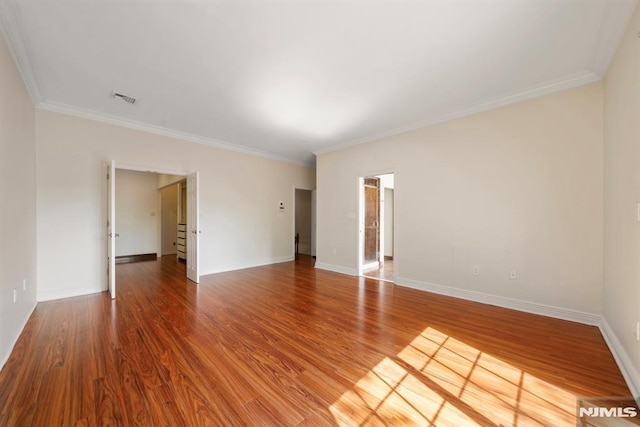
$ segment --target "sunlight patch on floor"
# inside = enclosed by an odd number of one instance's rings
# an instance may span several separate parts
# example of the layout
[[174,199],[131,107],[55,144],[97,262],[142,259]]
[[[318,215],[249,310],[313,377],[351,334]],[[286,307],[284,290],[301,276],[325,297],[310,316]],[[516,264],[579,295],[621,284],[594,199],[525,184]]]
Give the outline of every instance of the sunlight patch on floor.
[[355,385],[330,406],[330,410],[339,425],[372,425],[381,424],[400,425],[467,426],[492,424],[510,426],[575,426],[576,396],[454,338],[428,327],[393,358],[385,358],[358,380]]

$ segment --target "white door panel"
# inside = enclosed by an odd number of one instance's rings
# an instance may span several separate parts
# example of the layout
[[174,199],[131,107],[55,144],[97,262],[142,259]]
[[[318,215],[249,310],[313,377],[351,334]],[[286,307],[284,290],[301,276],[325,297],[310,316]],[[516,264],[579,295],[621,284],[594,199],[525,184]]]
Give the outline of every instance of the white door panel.
[[115,239],[117,235],[115,231],[115,164],[112,160],[108,166],[107,178],[108,196],[108,217],[107,230],[108,252],[108,275],[109,289],[112,299],[115,299],[116,295],[115,264]]
[[187,175],[187,277],[195,283],[199,283],[199,239],[200,235],[199,212],[198,171]]

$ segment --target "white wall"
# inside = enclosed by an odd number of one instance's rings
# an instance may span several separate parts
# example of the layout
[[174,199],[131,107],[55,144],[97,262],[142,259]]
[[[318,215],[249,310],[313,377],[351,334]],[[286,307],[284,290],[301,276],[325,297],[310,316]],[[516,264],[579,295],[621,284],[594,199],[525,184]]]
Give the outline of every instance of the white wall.
[[312,232],[311,203],[311,191],[307,190],[295,189],[295,228],[300,237],[299,246],[299,253],[309,255],[311,255],[311,236]]
[[640,29],[640,10],[636,10],[606,77],[604,88],[605,121],[604,184],[604,316],[613,336],[612,340],[618,347],[618,357],[627,361],[627,376],[633,382],[636,396],[640,396],[640,344],[635,337],[636,322],[640,320],[640,223],[637,218],[636,204],[640,201],[640,43],[637,34]]
[[178,213],[178,184],[174,184],[163,188],[161,191],[161,214],[162,230],[161,234],[162,246],[161,245],[162,250],[160,255],[169,255],[177,253],[177,235]]
[[[519,304],[519,308],[556,310],[569,317],[582,316],[596,322],[602,306],[602,226],[603,132],[602,84],[596,83],[338,151],[319,155],[317,160],[318,234],[317,267],[355,274],[357,258],[357,177],[395,171],[395,275],[398,283],[466,297]],[[508,274],[511,269],[517,270],[518,280],[510,280]],[[471,275],[473,265],[480,266],[480,276]]]
[[[43,300],[106,290],[106,242],[105,238],[106,212],[106,174],[104,162],[111,159],[124,164],[141,166],[150,170],[173,171],[177,174],[200,170],[201,240],[200,251],[201,273],[206,274],[292,259],[293,250],[293,186],[314,188],[314,170],[268,159],[216,148],[47,111],[36,110],[38,177],[38,298]],[[284,201],[287,208],[283,214],[278,211],[278,201]],[[63,241],[72,252],[59,250],[58,243]]]
[[157,207],[158,202],[157,177],[155,173],[116,169],[115,189],[116,187],[115,206],[116,215],[115,232],[120,235],[116,240],[116,256],[136,255],[154,253],[158,251],[158,221],[160,217]]
[[[4,40],[0,34],[0,243],[0,368],[4,365],[17,339],[36,304],[36,176],[35,153],[35,110]],[[13,302],[14,288],[17,293],[17,302]],[[26,290],[23,290],[23,280],[26,280]]]

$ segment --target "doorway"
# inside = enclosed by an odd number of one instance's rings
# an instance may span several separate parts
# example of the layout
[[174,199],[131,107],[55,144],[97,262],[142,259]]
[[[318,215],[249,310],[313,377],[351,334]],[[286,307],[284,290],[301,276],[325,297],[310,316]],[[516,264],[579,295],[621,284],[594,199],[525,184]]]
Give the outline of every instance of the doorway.
[[159,235],[160,244],[158,256],[178,256],[178,226],[180,223],[180,218],[182,213],[180,207],[179,192],[180,182],[161,187],[157,190],[160,196],[160,237]]
[[[186,218],[188,238],[190,248],[187,258],[186,276],[195,283],[199,283],[199,238],[198,173],[184,174],[121,165],[110,162],[107,168],[107,256],[108,286],[112,298],[116,297],[116,278],[115,269],[116,259],[125,252],[148,252],[153,255],[165,253],[162,240],[162,189],[185,178],[187,182],[186,201],[188,208],[192,213]],[[129,181],[125,185],[119,185],[125,175]],[[177,205],[179,195],[175,195]]]
[[315,252],[314,248],[315,242],[314,235],[315,221],[315,217],[313,213],[313,191],[308,189],[294,188],[294,257],[297,261],[301,257],[310,257],[315,256]]
[[359,204],[360,208],[359,225],[359,234],[358,275],[393,282],[394,278],[395,224],[394,212],[395,196],[394,173],[387,173],[360,177],[359,182]]

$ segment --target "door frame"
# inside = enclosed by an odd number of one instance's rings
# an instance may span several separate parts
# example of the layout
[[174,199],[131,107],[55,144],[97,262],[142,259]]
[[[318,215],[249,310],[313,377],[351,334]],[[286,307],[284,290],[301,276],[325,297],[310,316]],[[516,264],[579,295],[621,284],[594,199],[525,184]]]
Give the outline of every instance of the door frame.
[[[150,166],[130,164],[116,161],[114,160],[108,160],[103,162],[103,167],[105,183],[107,190],[107,197],[109,197],[109,187],[112,183],[107,179],[107,175],[111,170],[111,164],[113,166],[114,181],[116,169],[162,174],[182,176],[186,177],[189,173],[181,171],[154,167]],[[107,230],[107,256],[102,259],[106,259],[107,281],[106,286],[103,286],[103,289],[110,290],[110,267],[108,258],[109,254],[108,241],[110,238],[108,234],[111,230]],[[109,203],[107,200],[106,219],[102,224],[107,224],[111,217],[109,210]],[[114,184],[113,200],[115,200],[116,194]],[[156,221],[160,222],[160,218],[157,214]],[[115,298],[115,285],[112,297]],[[115,255],[115,243],[114,245],[113,251]],[[115,284],[115,275],[114,277],[114,286]],[[197,215],[201,215],[199,211]],[[159,244],[161,247],[161,242]]]
[[188,174],[186,187],[187,197],[187,249],[187,270],[186,274],[188,279],[197,284],[200,282],[200,248],[200,235],[202,231],[200,227],[200,214],[199,191],[199,173],[197,170]]
[[[364,179],[368,177],[373,177],[381,175],[394,174],[394,183],[397,182],[397,173],[394,168],[382,169],[358,173],[356,179],[356,218],[357,222],[356,227],[356,266],[357,276],[363,276],[364,256],[364,232],[365,210]],[[394,214],[394,246],[397,247],[397,236],[398,220]],[[396,255],[394,252],[394,282],[396,273],[398,264]],[[394,209],[397,205],[397,200],[394,188]],[[395,183],[393,187],[398,187]]]
[[[290,240],[293,243],[295,239],[296,227],[296,198],[295,196],[296,190],[311,191],[313,199],[313,193],[314,189],[311,189],[307,187],[302,187],[294,185],[292,191],[292,227],[292,232]],[[311,223],[312,231],[312,236],[314,232],[313,228],[315,224],[313,222],[314,215],[313,210],[313,203],[312,206],[312,225]],[[292,259],[295,259],[295,242],[292,248]],[[315,253],[313,246],[314,243],[312,238],[311,251],[312,255]]]
[[[368,176],[363,178],[363,216],[364,220],[362,224],[363,256],[362,265],[362,269],[367,271],[380,268],[381,264],[381,228],[383,224],[381,205],[382,201],[381,188],[381,179],[377,176]],[[367,242],[375,236],[375,259],[372,259],[368,253]],[[367,224],[367,218],[371,214],[370,209],[375,206],[376,214],[375,225]],[[375,188],[375,205],[370,204],[371,190]],[[373,226],[375,229],[375,235],[367,234]],[[376,184],[374,188],[372,183],[367,184],[367,181],[375,181]]]
[[114,161],[112,161],[107,163],[107,171],[106,175],[107,185],[107,231],[107,272],[108,290],[112,299],[115,299],[116,295],[115,264],[115,247],[117,234],[115,234],[115,176],[116,166]]

